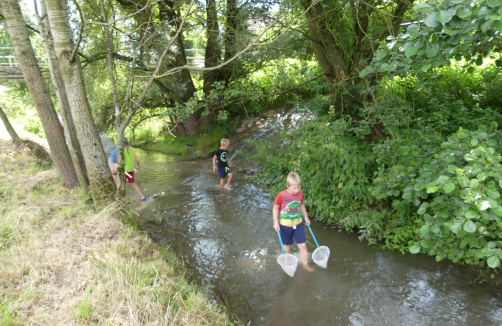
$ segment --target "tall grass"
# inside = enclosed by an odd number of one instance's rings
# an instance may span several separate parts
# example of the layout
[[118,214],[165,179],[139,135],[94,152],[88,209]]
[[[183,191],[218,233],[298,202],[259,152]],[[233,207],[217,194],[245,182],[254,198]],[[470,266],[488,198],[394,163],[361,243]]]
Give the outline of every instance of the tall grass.
[[185,277],[186,269],[182,261],[172,252],[160,249],[144,234],[128,227],[115,218],[117,206],[110,206],[100,212],[96,212],[82,200],[83,196],[78,190],[68,190],[60,184],[54,171],[41,171],[33,159],[23,154],[7,155],[5,146],[0,146],[0,282],[0,325],[120,325],[228,325],[228,317],[221,312],[221,308],[210,304],[206,297]]

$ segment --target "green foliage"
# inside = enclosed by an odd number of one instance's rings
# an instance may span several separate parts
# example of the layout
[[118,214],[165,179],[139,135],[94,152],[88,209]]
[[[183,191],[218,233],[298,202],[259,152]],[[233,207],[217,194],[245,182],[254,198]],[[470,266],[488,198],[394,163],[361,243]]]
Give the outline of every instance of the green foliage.
[[387,42],[383,40],[371,64],[359,74],[363,79],[366,75],[377,72],[390,74],[403,72],[414,75],[418,75],[421,82],[423,78],[429,79],[438,77],[434,68],[450,65],[450,61],[454,60],[459,61],[463,60],[467,66],[471,66],[467,71],[471,74],[474,65],[481,66],[488,58],[497,59],[497,66],[502,65],[499,55],[495,55],[492,51],[499,52],[500,33],[502,32],[502,2],[498,0],[451,0],[447,1],[431,0],[433,1],[419,3],[414,6],[415,14],[410,25],[396,37],[389,37]]

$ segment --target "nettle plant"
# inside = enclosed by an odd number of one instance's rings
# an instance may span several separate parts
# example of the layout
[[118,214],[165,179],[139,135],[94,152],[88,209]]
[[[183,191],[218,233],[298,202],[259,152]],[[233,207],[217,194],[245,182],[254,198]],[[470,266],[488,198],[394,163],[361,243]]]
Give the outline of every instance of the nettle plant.
[[[481,124],[477,131],[469,131],[461,128],[441,144],[441,150],[433,155],[429,162],[416,166],[416,172],[403,177],[409,181],[402,193],[396,189],[392,195],[401,194],[402,201],[418,207],[417,214],[423,218],[419,222],[419,240],[410,245],[410,253],[424,253],[435,256],[438,261],[447,257],[453,261],[479,265],[487,263],[490,268],[499,268],[502,255],[502,200],[499,195],[502,188],[500,145],[501,141],[501,132],[496,130],[498,123],[492,122],[489,128]],[[371,193],[377,197],[384,198],[389,191],[377,182]]]

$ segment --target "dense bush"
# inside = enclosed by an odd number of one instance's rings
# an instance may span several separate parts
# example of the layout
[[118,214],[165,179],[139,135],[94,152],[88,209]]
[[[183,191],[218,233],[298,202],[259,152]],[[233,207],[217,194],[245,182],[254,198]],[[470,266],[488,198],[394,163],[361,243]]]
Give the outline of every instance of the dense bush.
[[[495,78],[486,84],[481,74],[467,75],[448,68],[443,71],[444,77],[428,83],[428,91],[412,89],[413,77],[384,83],[375,104],[359,111],[361,120],[355,121],[347,116],[336,119],[325,107],[318,111],[319,120],[306,123],[293,130],[281,131],[275,138],[260,142],[256,156],[264,168],[256,180],[272,188],[272,195],[284,189],[286,173],[293,171],[300,172],[307,210],[319,220],[359,232],[361,238],[380,243],[384,248],[435,256],[438,261],[447,258],[457,262],[499,268],[502,257],[502,201],[499,196],[502,191],[502,158],[499,154],[502,148],[502,133],[496,129],[502,117],[499,100],[491,90],[498,88]],[[382,132],[385,140],[368,138],[375,126]],[[453,89],[446,86],[450,83],[455,84]],[[476,86],[476,80],[485,86]]]

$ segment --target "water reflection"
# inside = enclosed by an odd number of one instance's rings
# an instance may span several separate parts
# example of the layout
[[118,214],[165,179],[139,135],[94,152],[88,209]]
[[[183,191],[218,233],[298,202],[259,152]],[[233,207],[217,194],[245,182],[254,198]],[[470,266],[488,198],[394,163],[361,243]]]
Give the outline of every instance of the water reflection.
[[[286,275],[277,264],[276,259],[282,251],[272,227],[271,217],[272,201],[263,189],[248,183],[236,172],[233,192],[219,190],[219,175],[212,172],[211,160],[198,161],[193,164],[185,164],[183,158],[136,150],[143,168],[136,181],[147,196],[164,191],[165,195],[150,201],[141,214],[159,214],[164,218],[159,230],[162,243],[168,244],[184,255],[186,260],[202,275],[208,278],[221,293],[231,291],[247,300],[252,325],[493,325],[502,325],[502,298],[487,285],[469,284],[473,277],[446,262],[438,263],[428,257],[380,251],[358,240],[356,236],[336,231],[314,221],[312,227],[320,244],[330,247],[331,253],[327,270],[316,268],[315,273],[307,273],[300,266],[293,279]],[[316,247],[308,232],[307,243],[310,253]],[[293,253],[299,252],[294,245]]]

